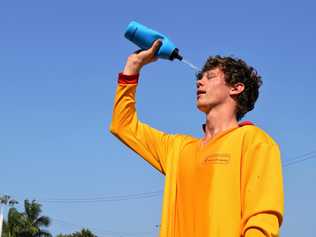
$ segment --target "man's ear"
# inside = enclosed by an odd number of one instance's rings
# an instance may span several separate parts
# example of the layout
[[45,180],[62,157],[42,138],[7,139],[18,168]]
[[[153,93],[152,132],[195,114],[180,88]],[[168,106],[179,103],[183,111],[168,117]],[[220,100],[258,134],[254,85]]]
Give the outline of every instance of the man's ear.
[[245,88],[245,85],[243,83],[239,82],[237,83],[232,86],[231,85],[230,91],[230,95],[235,96],[233,95],[237,95],[243,92]]

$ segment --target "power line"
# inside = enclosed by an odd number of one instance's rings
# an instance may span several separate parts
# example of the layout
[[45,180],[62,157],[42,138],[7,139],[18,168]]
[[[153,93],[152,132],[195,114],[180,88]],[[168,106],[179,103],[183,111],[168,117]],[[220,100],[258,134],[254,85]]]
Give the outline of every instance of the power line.
[[314,159],[316,158],[316,151],[312,151],[307,153],[306,153],[302,155],[298,156],[291,160],[287,162],[282,166],[285,167],[286,167],[296,164],[303,162],[307,160]]
[[109,202],[113,202],[131,200],[143,199],[155,197],[159,196],[162,194],[162,190],[155,190],[157,191],[139,193],[133,194],[122,195],[108,196],[95,197],[87,198],[56,198],[42,199],[38,199],[39,202],[46,203],[92,203]]
[[[35,199],[38,201],[42,203],[58,203],[62,204],[81,203],[94,203],[115,202],[133,200],[146,199],[161,196],[164,190],[160,189],[155,191],[129,194],[123,195],[101,196],[97,197],[79,198],[43,198]],[[307,160],[314,159],[316,158],[316,151],[313,151],[297,156],[295,158],[283,164],[283,167],[286,168],[293,165],[304,162]]]

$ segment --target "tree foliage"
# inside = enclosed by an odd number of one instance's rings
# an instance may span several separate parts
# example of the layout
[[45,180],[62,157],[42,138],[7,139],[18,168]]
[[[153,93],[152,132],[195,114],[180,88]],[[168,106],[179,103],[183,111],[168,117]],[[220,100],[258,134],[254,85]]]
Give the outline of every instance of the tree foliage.
[[46,228],[50,225],[50,221],[49,217],[40,215],[42,211],[41,205],[34,200],[31,202],[28,200],[24,200],[24,212],[20,213],[17,209],[13,207],[9,209],[7,221],[4,221],[3,236],[1,237],[51,237],[53,236],[46,230],[42,227]]
[[[16,208],[12,207],[9,209],[8,214],[7,220],[4,221],[3,226],[3,230],[2,237],[52,237],[52,235],[45,229],[52,223],[49,217],[41,215],[42,211],[42,205],[34,200],[30,202],[29,200],[24,200],[24,212],[19,212]],[[69,234],[60,234],[55,237],[98,237],[92,233],[89,229],[83,229],[75,233]]]
[[75,232],[71,234],[66,235],[62,234],[57,235],[56,237],[98,237],[92,233],[89,229],[83,229],[79,232]]

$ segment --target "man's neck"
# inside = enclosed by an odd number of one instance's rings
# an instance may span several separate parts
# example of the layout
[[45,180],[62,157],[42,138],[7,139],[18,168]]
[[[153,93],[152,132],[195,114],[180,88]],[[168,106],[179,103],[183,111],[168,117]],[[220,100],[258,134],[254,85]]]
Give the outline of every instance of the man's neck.
[[235,110],[231,110],[226,108],[218,108],[210,111],[206,114],[205,135],[203,139],[204,143],[210,140],[219,133],[235,127],[238,127],[238,121],[237,121],[235,113],[233,111]]

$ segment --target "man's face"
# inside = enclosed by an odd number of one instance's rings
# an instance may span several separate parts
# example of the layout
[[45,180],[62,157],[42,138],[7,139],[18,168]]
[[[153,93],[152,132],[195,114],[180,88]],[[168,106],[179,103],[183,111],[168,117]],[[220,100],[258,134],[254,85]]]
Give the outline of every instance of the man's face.
[[230,94],[231,88],[230,86],[226,84],[225,80],[225,76],[222,70],[218,68],[216,68],[208,71],[204,72],[201,79],[197,80],[196,84],[197,86],[197,97],[196,104],[199,110],[203,112],[207,113],[213,108],[219,105],[227,103],[231,98]]

